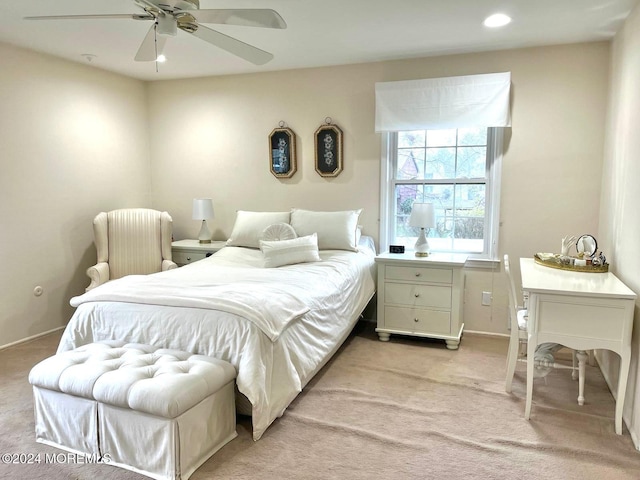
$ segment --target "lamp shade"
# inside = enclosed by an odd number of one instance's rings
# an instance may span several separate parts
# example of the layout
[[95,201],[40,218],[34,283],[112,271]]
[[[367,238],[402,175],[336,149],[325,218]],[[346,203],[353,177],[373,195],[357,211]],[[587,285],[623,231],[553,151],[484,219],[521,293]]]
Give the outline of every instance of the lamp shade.
[[193,199],[193,214],[192,216],[193,220],[204,220],[214,218],[214,214],[213,203],[211,198],[205,198],[201,199]]
[[414,203],[412,209],[409,219],[409,225],[413,227],[426,228],[430,228],[435,227],[435,215],[433,203]]

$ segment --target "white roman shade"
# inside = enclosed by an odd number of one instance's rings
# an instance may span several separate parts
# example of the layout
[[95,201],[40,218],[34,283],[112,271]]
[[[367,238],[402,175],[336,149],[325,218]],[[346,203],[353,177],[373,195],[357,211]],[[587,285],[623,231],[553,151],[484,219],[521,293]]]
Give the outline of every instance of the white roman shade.
[[475,127],[506,127],[511,125],[509,102],[511,72],[498,73],[390,82],[380,82],[375,84],[376,105],[375,128],[376,132]]

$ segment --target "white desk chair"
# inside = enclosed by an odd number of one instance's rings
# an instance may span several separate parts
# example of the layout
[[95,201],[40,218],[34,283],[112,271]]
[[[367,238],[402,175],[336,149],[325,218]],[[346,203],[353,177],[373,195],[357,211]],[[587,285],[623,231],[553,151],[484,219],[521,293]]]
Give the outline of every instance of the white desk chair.
[[[504,266],[508,281],[509,313],[511,326],[511,330],[508,354],[507,359],[507,368],[505,390],[510,393],[512,390],[512,382],[515,372],[515,368],[518,361],[526,361],[527,325],[528,318],[526,307],[518,305],[515,284],[510,269],[509,256],[504,254]],[[572,377],[575,380],[577,376],[575,375],[578,370],[576,366],[576,352],[573,351],[573,367],[559,364],[552,360],[552,356],[542,360],[534,359],[536,363],[536,368],[542,369],[549,368],[564,368],[573,370]],[[544,352],[551,352],[557,349],[550,344],[541,344],[539,348],[544,347]]]
[[518,305],[515,285],[510,270],[509,257],[506,253],[504,256],[504,267],[508,282],[509,315],[510,317],[511,330],[507,360],[507,369],[505,389],[509,394],[512,390],[512,382],[517,362],[519,358],[526,354],[521,352],[527,350],[520,347],[527,342],[527,310],[522,306]]

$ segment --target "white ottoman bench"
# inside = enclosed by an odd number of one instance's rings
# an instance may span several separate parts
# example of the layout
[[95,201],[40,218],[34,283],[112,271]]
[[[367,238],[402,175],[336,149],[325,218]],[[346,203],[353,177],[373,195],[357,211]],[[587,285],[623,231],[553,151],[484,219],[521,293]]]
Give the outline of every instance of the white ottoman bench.
[[158,479],[186,479],[213,454],[236,436],[234,388],[235,370],[231,364],[218,359],[177,350],[161,349],[147,345],[111,341],[86,345],[48,358],[34,366],[29,375],[34,394],[36,440],[68,451],[104,457],[105,462]]

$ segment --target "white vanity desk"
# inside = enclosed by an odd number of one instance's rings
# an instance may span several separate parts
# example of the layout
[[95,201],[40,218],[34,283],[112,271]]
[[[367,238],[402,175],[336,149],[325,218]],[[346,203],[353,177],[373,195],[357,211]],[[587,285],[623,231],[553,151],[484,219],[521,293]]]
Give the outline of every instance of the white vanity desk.
[[[615,411],[615,432],[622,435],[622,417],[631,353],[631,337],[636,294],[611,273],[594,273],[560,270],[536,264],[532,258],[520,258],[523,291],[528,294],[528,335],[527,358],[534,358],[536,345],[546,342],[558,343],[576,350],[607,349],[617,353],[621,359]],[[533,387],[534,362],[527,362],[527,385],[525,419],[530,419]],[[584,369],[584,355],[580,367]]]

